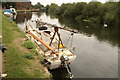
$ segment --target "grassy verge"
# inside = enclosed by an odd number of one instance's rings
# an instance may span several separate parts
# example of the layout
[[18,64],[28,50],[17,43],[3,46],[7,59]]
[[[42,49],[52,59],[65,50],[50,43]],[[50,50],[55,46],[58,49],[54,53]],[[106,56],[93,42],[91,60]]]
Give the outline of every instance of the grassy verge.
[[0,13],[4,11],[2,10],[0,10]]
[[0,35],[2,35],[2,23],[1,25],[2,19],[2,12],[0,10]]
[[[23,45],[26,39],[25,35],[18,27],[14,22],[9,20],[8,18],[3,15],[2,16],[2,28],[3,44],[7,47],[7,51],[3,54],[3,73],[6,73],[8,78],[50,78],[51,76],[50,74],[42,64],[40,64],[39,60],[43,58],[39,55],[40,54],[36,55],[36,51],[33,47],[33,49],[28,49],[25,47]],[[29,59],[28,57],[28,60],[25,56],[29,54],[33,56],[31,57],[34,57],[34,59]]]

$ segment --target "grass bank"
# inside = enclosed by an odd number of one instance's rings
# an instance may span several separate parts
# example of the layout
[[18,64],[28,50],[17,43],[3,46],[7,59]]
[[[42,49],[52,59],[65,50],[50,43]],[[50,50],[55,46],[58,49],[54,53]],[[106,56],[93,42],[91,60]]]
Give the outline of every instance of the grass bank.
[[[35,49],[28,49],[25,47],[23,45],[26,39],[25,34],[26,33],[23,33],[13,21],[9,20],[6,16],[2,15],[2,29],[3,43],[6,48],[7,46],[7,49],[5,53],[3,55],[3,73],[6,73],[8,78],[50,78],[51,76],[50,74],[45,67],[41,64],[39,60],[43,59],[42,58],[39,54],[37,55],[34,54],[36,53]],[[31,54],[34,59],[29,59],[25,57],[26,55],[30,54]]]

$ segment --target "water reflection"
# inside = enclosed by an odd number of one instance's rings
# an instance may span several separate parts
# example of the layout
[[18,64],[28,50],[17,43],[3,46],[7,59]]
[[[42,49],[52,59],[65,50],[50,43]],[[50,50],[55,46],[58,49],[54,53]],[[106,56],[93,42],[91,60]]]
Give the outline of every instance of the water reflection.
[[52,74],[54,79],[56,80],[57,79],[58,80],[58,78],[70,78],[70,76],[66,68],[58,68],[50,71]]
[[37,17],[40,17],[42,14],[42,12],[36,12],[35,15],[36,13]]
[[[96,40],[97,38],[101,43],[101,41],[106,42],[104,41],[108,42],[114,46],[117,46],[118,44],[118,27],[111,27],[109,26],[105,28],[106,27],[102,27],[104,26],[96,23],[92,23],[78,22],[75,20],[71,18],[59,17],[58,19],[60,23],[60,25],[64,25],[68,27],[76,29],[82,34],[84,34],[88,36],[88,37],[92,37],[90,36],[92,35],[96,36]],[[37,18],[41,17],[41,14],[43,19],[44,18],[47,23],[49,21],[43,17],[45,16],[42,15],[44,13],[40,12],[34,12],[36,13],[30,12],[25,13],[23,12],[19,12],[17,16],[16,22],[19,23],[24,23],[25,21],[25,17],[27,21],[31,19],[32,19],[32,14],[36,15]],[[55,19],[55,17],[52,17],[54,16],[46,13],[47,16],[53,19]],[[54,22],[52,23],[54,24],[56,23]],[[52,21],[50,22],[51,24],[52,22]]]
[[73,28],[79,30],[79,32],[88,36],[89,37],[91,37],[91,35],[97,36],[96,37],[101,43],[101,41],[105,42],[105,41],[110,43],[114,46],[117,46],[118,44],[118,27],[113,26],[111,27],[112,26],[104,27],[102,24],[92,23],[78,22],[75,20],[71,18],[68,18],[60,17],[59,20],[60,23],[65,25],[71,28]]
[[31,19],[32,17],[32,12],[25,12],[27,13],[23,12],[20,12],[17,14],[16,23],[24,23],[25,21],[25,17],[27,21]]

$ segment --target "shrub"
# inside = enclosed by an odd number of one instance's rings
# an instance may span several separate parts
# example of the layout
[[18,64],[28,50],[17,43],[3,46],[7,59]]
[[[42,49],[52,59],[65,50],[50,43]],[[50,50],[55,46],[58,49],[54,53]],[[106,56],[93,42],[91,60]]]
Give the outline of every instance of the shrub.
[[31,60],[34,59],[33,55],[29,53],[26,53],[24,56],[24,58]]
[[33,49],[32,52],[36,57],[37,55],[38,57],[39,53],[37,50]]
[[31,49],[36,48],[35,44],[29,40],[28,40],[24,42],[23,45],[25,47],[29,49]]

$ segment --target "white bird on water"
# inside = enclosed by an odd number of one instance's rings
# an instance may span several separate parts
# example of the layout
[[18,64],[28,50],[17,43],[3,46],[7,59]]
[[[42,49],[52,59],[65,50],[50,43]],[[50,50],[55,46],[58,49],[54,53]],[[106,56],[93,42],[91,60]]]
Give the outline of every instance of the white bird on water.
[[107,24],[104,24],[104,28],[108,27],[107,26]]

